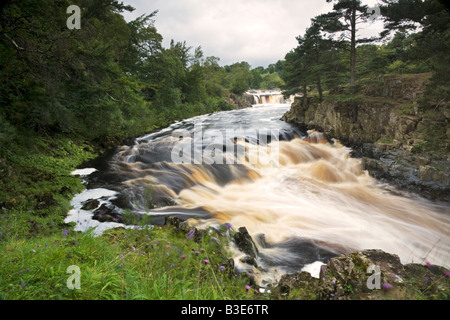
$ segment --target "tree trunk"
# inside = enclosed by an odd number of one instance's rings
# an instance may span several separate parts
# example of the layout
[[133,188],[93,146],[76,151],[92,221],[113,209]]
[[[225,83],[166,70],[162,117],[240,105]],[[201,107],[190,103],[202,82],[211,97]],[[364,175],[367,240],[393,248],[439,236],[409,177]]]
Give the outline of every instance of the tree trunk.
[[317,82],[317,87],[319,95],[319,99],[321,103],[323,99],[323,89],[322,89],[320,77],[318,77]]
[[350,73],[350,83],[351,91],[353,92],[355,87],[356,67],[356,8],[354,8],[353,10],[352,8],[351,27],[351,39],[350,58],[350,62],[351,66]]

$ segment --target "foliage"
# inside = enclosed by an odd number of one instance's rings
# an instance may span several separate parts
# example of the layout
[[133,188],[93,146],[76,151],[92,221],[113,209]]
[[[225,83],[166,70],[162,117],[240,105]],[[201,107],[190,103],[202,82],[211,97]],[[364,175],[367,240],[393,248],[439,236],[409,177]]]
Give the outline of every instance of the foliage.
[[381,11],[386,28],[379,36],[385,40],[383,44],[368,44],[372,39],[361,39],[356,37],[357,23],[367,21],[366,6],[362,6],[361,1],[341,0],[334,4],[333,11],[313,18],[310,26],[302,36],[298,36],[299,45],[285,56],[282,78],[285,83],[283,87],[285,96],[301,93],[305,96],[310,92],[317,93],[321,96],[323,91],[336,92],[344,92],[343,88],[350,86],[350,92],[355,92],[359,83],[370,81],[375,82],[381,74],[412,74],[434,72],[422,99],[422,108],[434,108],[450,100],[449,90],[450,60],[448,59],[449,45],[450,16],[448,10],[437,0],[416,1],[412,0],[383,0]]
[[[0,90],[0,102],[3,106],[0,112],[2,138],[15,127],[27,129],[46,134],[65,133],[85,136],[88,140],[106,140],[110,137],[134,136],[183,118],[218,110],[228,88],[224,84],[225,69],[218,66],[219,59],[214,57],[204,58],[200,47],[194,50],[184,42],[176,43],[172,41],[169,48],[162,48],[162,37],[157,31],[154,25],[157,10],[127,23],[120,13],[134,9],[112,0],[93,1],[83,0],[78,3],[81,9],[81,28],[69,30],[66,25],[68,1],[32,1],[24,2],[12,1],[2,9],[0,28],[0,57],[2,86]],[[230,74],[230,90],[239,94],[247,89],[248,71],[242,62],[240,69],[233,70]]]

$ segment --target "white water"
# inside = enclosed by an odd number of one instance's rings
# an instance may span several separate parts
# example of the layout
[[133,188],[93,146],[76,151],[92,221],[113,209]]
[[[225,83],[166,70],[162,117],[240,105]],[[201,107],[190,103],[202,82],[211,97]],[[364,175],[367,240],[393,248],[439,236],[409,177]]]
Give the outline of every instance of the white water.
[[[202,121],[204,129],[212,128],[222,130],[232,128],[264,128],[281,130],[288,136],[296,133],[295,129],[278,120],[290,105],[265,105],[247,109],[224,112],[182,121],[162,131],[137,139],[135,145],[122,147],[114,158],[109,171],[123,181],[118,185],[138,211],[153,215],[178,213],[183,216],[192,209],[194,217],[198,207],[210,214],[201,220],[189,219],[190,223],[199,227],[213,226],[230,222],[234,229],[244,226],[256,240],[261,233],[265,236],[265,243],[255,241],[261,254],[259,263],[267,271],[261,274],[252,267],[239,262],[243,254],[234,248],[236,266],[240,269],[253,272],[258,275],[260,282],[277,280],[283,273],[306,270],[317,276],[318,267],[326,260],[327,254],[310,256],[319,249],[326,253],[335,255],[365,249],[379,249],[398,255],[403,263],[428,261],[434,264],[450,267],[450,211],[447,204],[433,203],[419,197],[391,191],[392,187],[381,184],[360,168],[360,160],[348,156],[351,150],[337,143],[329,144],[318,135],[303,139],[298,137],[279,142],[279,162],[277,166],[258,163],[248,163],[238,166],[212,166],[172,163],[169,154],[175,143],[171,136],[172,131],[182,128],[192,129],[195,121]],[[172,199],[178,205],[157,210],[146,210],[144,205],[136,205],[143,197],[143,189],[151,184],[156,192]],[[72,222],[90,215],[79,208],[82,201],[93,195],[83,194],[73,201],[75,209],[71,211]],[[266,147],[241,139],[235,143],[244,147],[248,157]],[[313,243],[315,250],[305,247],[305,243]],[[104,190],[93,190],[100,193],[96,198],[102,198]],[[79,229],[87,227],[80,223]]]

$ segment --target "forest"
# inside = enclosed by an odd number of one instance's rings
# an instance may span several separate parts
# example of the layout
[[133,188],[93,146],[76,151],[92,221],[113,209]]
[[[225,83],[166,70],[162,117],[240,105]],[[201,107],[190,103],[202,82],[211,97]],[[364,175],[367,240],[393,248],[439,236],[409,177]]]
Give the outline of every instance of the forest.
[[[360,1],[346,0],[342,1],[334,1],[333,11],[311,18],[311,24],[304,34],[297,37],[298,46],[286,55],[282,65],[281,76],[285,83],[283,87],[286,96],[300,92],[305,97],[310,93],[315,93],[322,102],[324,92],[345,92],[349,94],[356,93],[360,85],[367,84],[385,74],[413,74],[431,72],[433,74],[422,101],[424,105],[435,106],[450,100],[450,62],[448,53],[450,52],[450,17],[448,9],[443,3],[437,0],[401,0],[397,1],[382,0],[379,15],[374,17],[374,12]],[[369,38],[359,37],[357,33],[372,23],[375,18],[384,21],[384,30],[377,36]]]
[[127,23],[121,14],[125,11],[133,11],[132,7],[110,0],[85,0],[78,2],[82,9],[80,29],[70,29],[66,26],[68,1],[11,1],[2,8],[0,51],[1,79],[0,141],[2,155],[17,135],[33,133],[42,134],[63,133],[81,136],[90,140],[100,140],[110,137],[134,136],[152,129],[165,126],[174,121],[198,115],[232,108],[224,99],[229,93],[242,94],[250,87],[277,86],[279,79],[263,79],[264,68],[250,70],[248,62],[241,62],[221,68],[218,57],[205,57],[200,47],[192,48],[185,42],[176,43],[172,40],[168,48],[161,47],[163,38],[154,27],[157,10]]
[[324,91],[333,91],[347,87],[356,91],[358,84],[384,74],[434,72],[424,100],[436,103],[449,100],[449,26],[450,20],[447,8],[437,0],[418,1],[414,0],[384,0],[380,8],[385,27],[379,38],[358,38],[359,24],[370,20],[371,14],[359,0],[334,1],[333,11],[314,17],[304,35],[297,36],[298,46],[282,59],[267,67],[253,67],[244,61],[221,67],[219,57],[205,57],[201,47],[192,48],[185,42],[171,42],[168,48],[162,48],[162,36],[156,29],[157,10],[127,23],[121,14],[125,11],[134,11],[132,7],[113,0],[84,0],[79,2],[81,9],[81,29],[70,29],[66,26],[68,1],[10,1],[2,7],[1,16],[0,61],[1,69],[0,152],[3,156],[18,135],[61,133],[80,136],[93,141],[114,137],[134,136],[191,116],[232,108],[223,98],[231,93],[242,94],[250,88],[257,89],[283,88],[285,96],[298,93],[316,92],[321,100]]
[[[332,11],[312,18],[309,28],[297,36],[298,45],[279,60],[268,66],[253,66],[244,60],[221,66],[220,57],[206,56],[201,47],[191,47],[188,43],[171,41],[167,47],[163,47],[163,36],[157,29],[158,9],[127,22],[122,14],[135,9],[118,0],[76,0],[81,12],[80,28],[69,28],[67,8],[74,3],[69,0],[10,0],[1,5],[0,26],[0,252],[6,252],[0,267],[0,299],[283,299],[295,299],[297,293],[263,296],[249,289],[248,278],[237,276],[227,262],[226,252],[204,237],[189,242],[183,233],[157,228],[113,231],[104,237],[92,238],[88,234],[75,232],[64,222],[74,196],[84,190],[79,177],[70,174],[77,168],[119,146],[125,141],[168,126],[174,122],[200,115],[234,109],[229,97],[241,96],[249,89],[281,89],[285,97],[296,95],[315,98],[319,101],[356,95],[362,87],[370,87],[380,75],[428,73],[432,75],[420,102],[421,111],[448,108],[450,99],[450,16],[448,8],[440,0],[381,0],[379,19],[383,21],[384,29],[376,38],[359,37],[359,32],[373,19],[373,12],[359,0],[319,0],[333,4]],[[65,287],[67,261],[83,268],[83,291],[71,291]],[[164,259],[170,248],[175,253],[177,246],[183,250],[186,266],[178,269]],[[426,299],[436,294],[438,298],[448,299],[448,293],[414,287],[407,297]],[[306,292],[304,298],[317,298],[313,292]],[[158,270],[176,270],[159,276]],[[206,252],[211,254],[208,259],[198,260]],[[128,265],[121,263],[126,256]],[[157,247],[155,241],[166,245]]]

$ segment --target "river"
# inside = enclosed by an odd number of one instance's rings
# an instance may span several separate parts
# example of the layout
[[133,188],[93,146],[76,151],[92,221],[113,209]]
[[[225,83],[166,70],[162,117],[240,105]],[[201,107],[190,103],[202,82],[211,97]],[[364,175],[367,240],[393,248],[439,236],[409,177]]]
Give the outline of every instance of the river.
[[[154,224],[162,224],[166,216],[175,215],[200,228],[228,223],[235,229],[245,226],[255,241],[259,251],[258,264],[264,272],[259,282],[276,280],[283,274],[306,270],[317,276],[318,266],[334,256],[362,249],[379,249],[398,255],[403,263],[432,263],[449,267],[450,231],[450,211],[448,205],[429,201],[416,195],[404,193],[369,176],[360,166],[360,159],[350,157],[351,150],[336,141],[328,141],[319,133],[307,134],[278,119],[291,107],[287,104],[264,104],[245,109],[221,112],[180,121],[162,130],[137,138],[129,145],[122,146],[91,169],[74,172],[81,175],[86,182],[87,190],[74,198],[66,222],[77,222],[76,230],[83,231],[93,227],[98,234],[108,228],[122,226],[121,221],[100,222],[94,219],[92,211],[80,209],[86,200],[94,199],[118,212],[126,208],[138,214],[151,216]],[[235,256],[236,267],[242,271],[252,271],[253,267],[241,262],[242,253],[235,248],[231,248]]]

